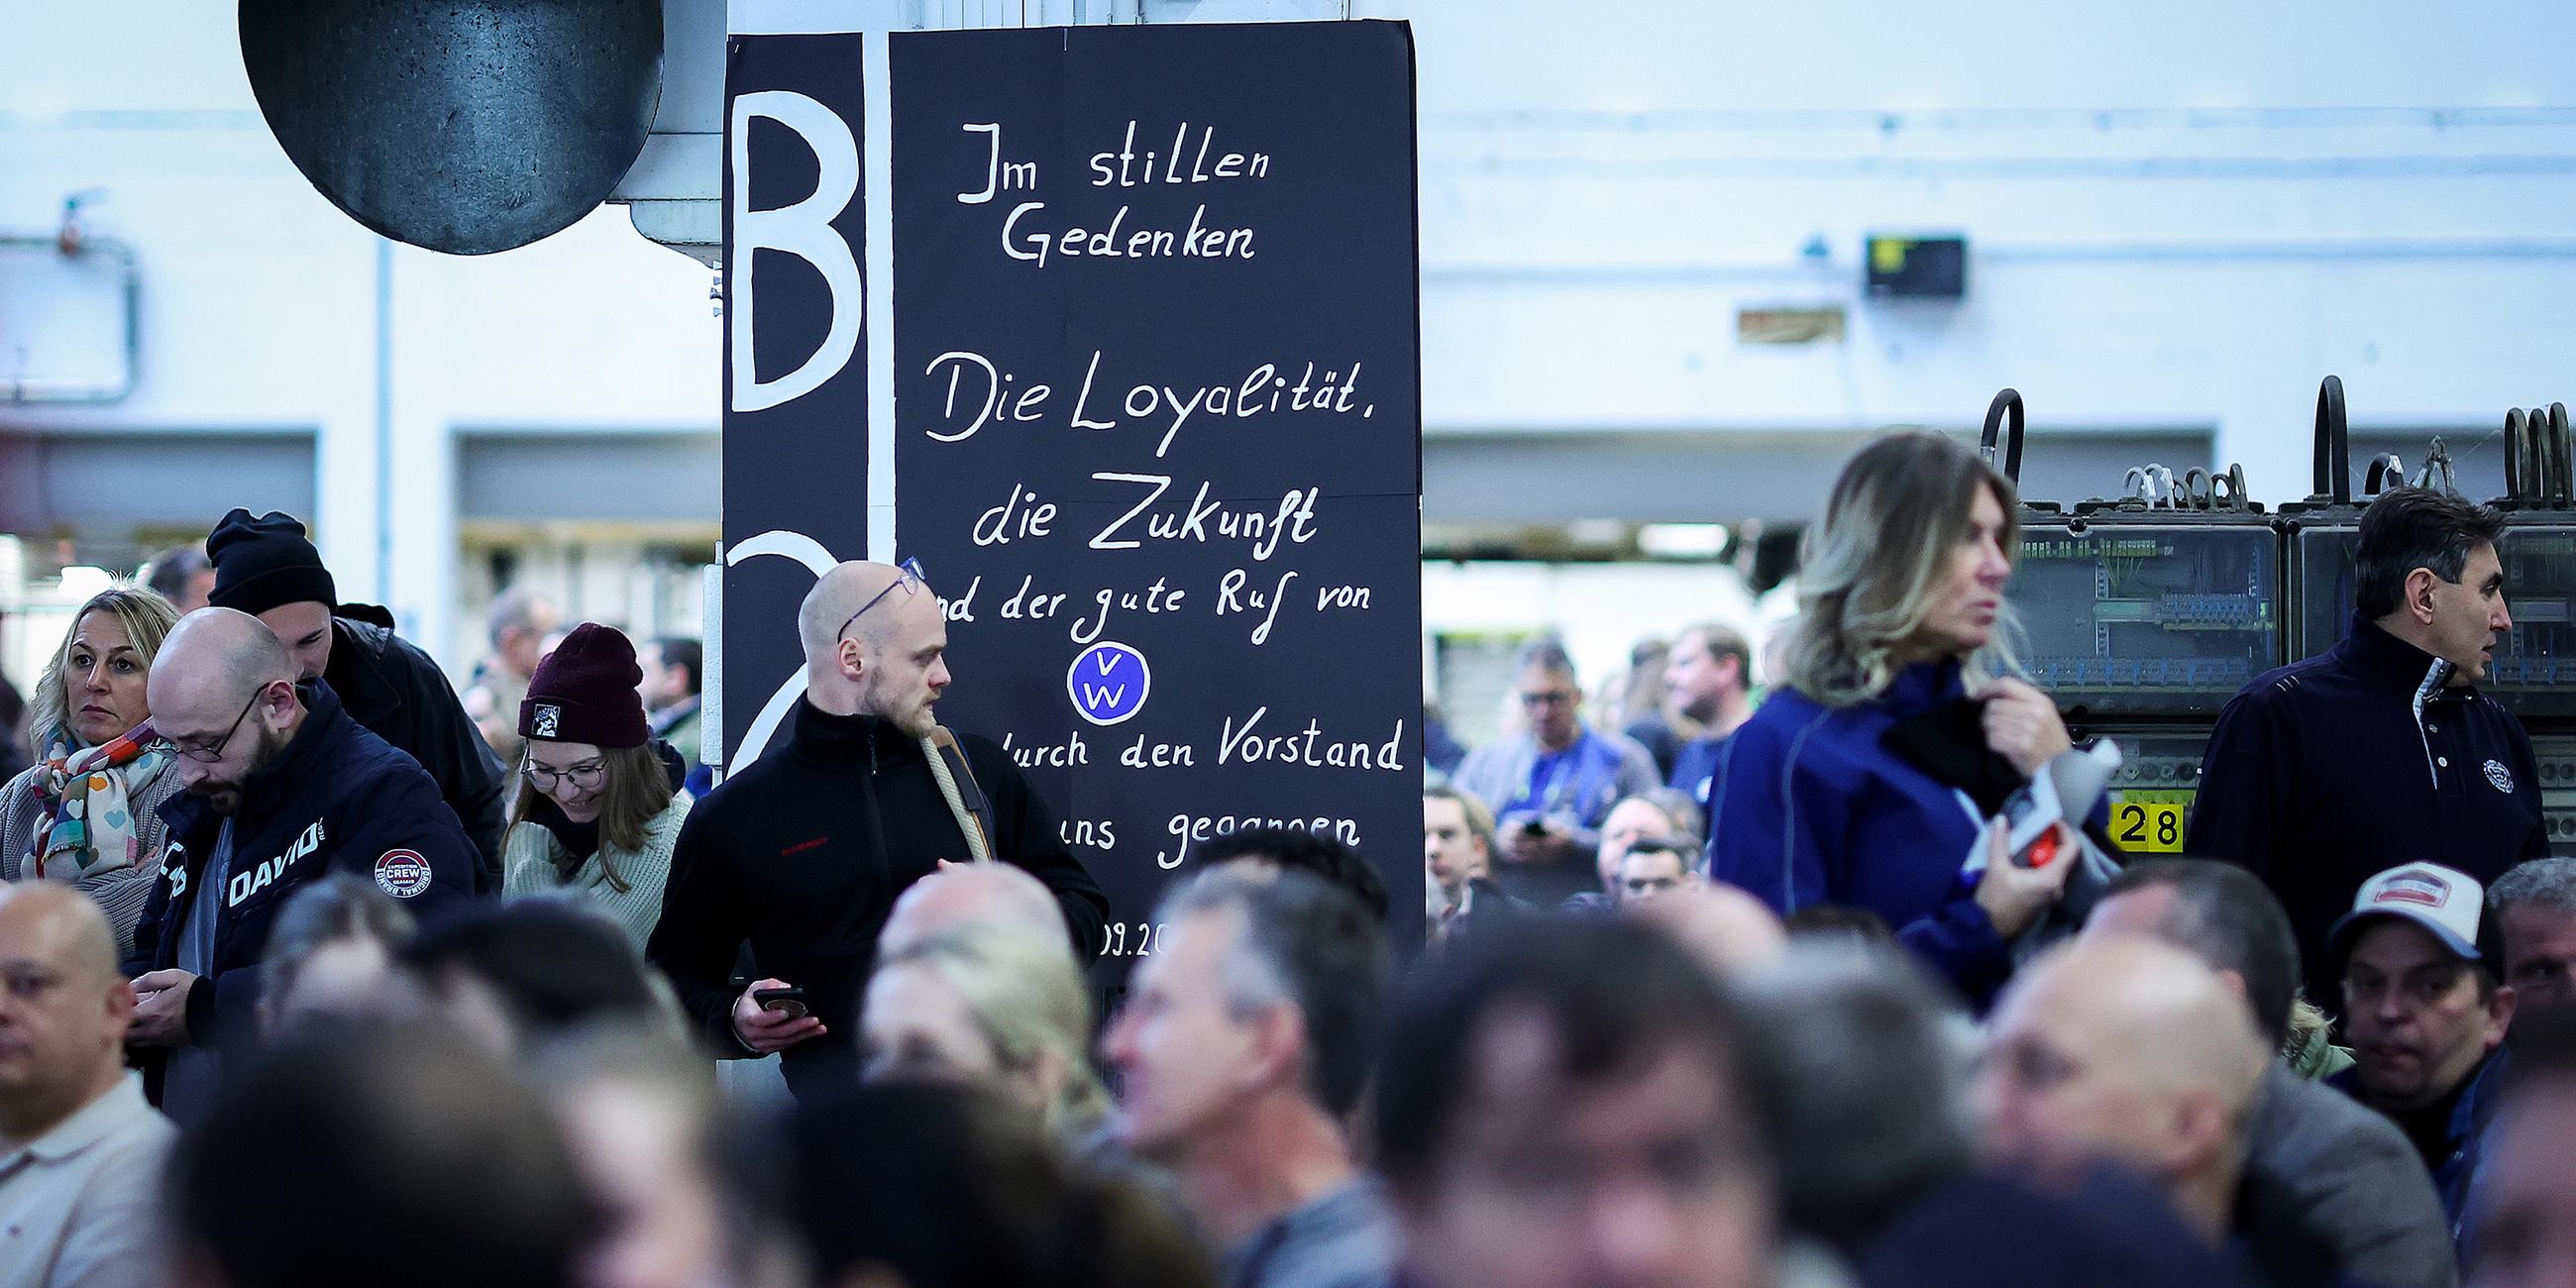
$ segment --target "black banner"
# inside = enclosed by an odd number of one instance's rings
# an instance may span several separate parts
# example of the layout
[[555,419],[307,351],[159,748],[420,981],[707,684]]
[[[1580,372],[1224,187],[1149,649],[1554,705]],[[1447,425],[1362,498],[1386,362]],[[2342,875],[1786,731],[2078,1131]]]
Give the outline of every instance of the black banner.
[[894,257],[897,541],[947,601],[954,686],[940,708],[950,726],[1003,741],[1064,819],[1065,835],[1114,901],[1104,983],[1153,946],[1152,907],[1193,840],[1259,822],[1323,831],[1357,844],[1386,878],[1398,937],[1418,943],[1421,922],[1418,278],[1411,44],[1404,24],[1362,22],[895,33],[890,39]]
[[748,735],[761,742],[803,690],[803,658],[795,627],[798,608],[820,572],[841,560],[866,556],[867,472],[862,39],[861,35],[733,36],[729,44],[723,193],[726,263],[722,524],[725,553],[720,694],[726,764],[737,767],[763,747],[736,756]]

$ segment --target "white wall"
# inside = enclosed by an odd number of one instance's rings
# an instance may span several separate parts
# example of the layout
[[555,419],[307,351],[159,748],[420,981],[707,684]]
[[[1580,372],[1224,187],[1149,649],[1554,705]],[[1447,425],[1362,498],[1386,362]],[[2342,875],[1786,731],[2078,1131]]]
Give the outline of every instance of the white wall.
[[[1973,419],[1999,384],[2020,386],[2040,427],[2214,430],[2220,458],[2245,462],[2257,497],[2278,502],[2306,491],[2306,420],[2320,374],[2345,376],[2357,427],[2489,427],[2507,402],[2576,396],[2576,10],[2550,0],[2505,0],[2459,12],[2390,3],[2083,5],[1977,0],[1936,7],[1842,0],[1787,6],[1684,0],[1377,0],[1361,10],[1413,19],[1419,48],[1427,413],[1434,434],[1535,428],[1836,430]],[[90,226],[134,244],[145,268],[142,385],[123,405],[37,413],[0,406],[0,425],[210,429],[293,426],[319,430],[320,539],[351,598],[383,593],[427,641],[460,637],[452,436],[460,428],[707,430],[716,424],[718,339],[703,269],[634,237],[614,209],[534,247],[473,261],[396,247],[390,261],[392,504],[378,507],[376,241],[316,196],[266,134],[235,55],[233,4],[132,0],[115,6],[17,5],[0,52],[0,230],[49,230],[65,192],[106,187]],[[1965,304],[1886,307],[1858,301],[1860,237],[1865,229],[1958,229],[1975,247]],[[1849,303],[1851,336],[1834,346],[1742,349],[1732,339],[1737,306]],[[1799,254],[1819,234],[1830,252],[1821,265]]]
[[[1997,386],[2019,386],[2038,426],[2215,429],[2218,456],[2244,462],[2258,499],[2289,500],[2308,490],[2307,422],[2321,375],[2345,376],[2356,427],[2494,429],[2507,402],[2567,397],[2576,248],[2576,9],[2535,0],[2440,12],[2394,3],[2075,5],[1996,0],[1928,7],[1846,0],[1791,6],[1656,0],[1579,7],[1522,0],[1388,0],[1368,8],[1416,21],[1421,84],[1427,386],[1435,433],[1532,426],[1830,428],[1974,421]],[[1960,230],[1971,240],[1969,299],[1961,305],[1860,303],[1860,237],[1867,230]],[[1806,348],[1737,348],[1734,308],[1783,302],[1852,304],[1850,339]],[[1799,253],[1819,233],[1832,254],[1819,266]]]
[[[378,505],[378,239],[331,207],[291,165],[262,123],[237,53],[235,6],[186,0],[139,0],[114,7],[17,5],[0,52],[0,231],[49,232],[67,192],[107,189],[86,221],[93,234],[127,240],[143,262],[141,382],[127,402],[100,408],[0,407],[0,427],[201,430],[291,426],[318,431],[318,513],[306,515],[347,599],[383,599],[432,647],[478,633],[458,619],[453,432],[460,427],[711,432],[718,413],[718,334],[706,270],[633,235],[622,209],[604,209],[557,237],[501,255],[469,260],[393,246],[389,266],[391,505]],[[450,644],[440,659],[456,671],[474,660]],[[233,502],[209,495],[203,502],[209,521]]]

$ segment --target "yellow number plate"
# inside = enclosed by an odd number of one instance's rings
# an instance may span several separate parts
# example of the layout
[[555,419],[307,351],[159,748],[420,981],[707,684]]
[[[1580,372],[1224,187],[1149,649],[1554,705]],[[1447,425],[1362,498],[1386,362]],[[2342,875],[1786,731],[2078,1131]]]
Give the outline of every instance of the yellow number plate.
[[2184,815],[2193,793],[2186,791],[2115,791],[2110,817],[2110,835],[2126,852],[2176,854],[2183,850]]

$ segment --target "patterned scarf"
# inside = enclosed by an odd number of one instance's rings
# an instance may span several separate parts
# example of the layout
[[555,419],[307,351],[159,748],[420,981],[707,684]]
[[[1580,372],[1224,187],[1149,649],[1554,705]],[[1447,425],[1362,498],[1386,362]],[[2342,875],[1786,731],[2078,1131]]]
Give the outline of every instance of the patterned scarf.
[[133,866],[145,858],[130,803],[169,767],[170,754],[146,719],[120,737],[98,747],[80,748],[66,730],[48,741],[46,757],[31,787],[40,804],[34,834],[35,875],[44,877],[54,865],[56,879],[72,879]]

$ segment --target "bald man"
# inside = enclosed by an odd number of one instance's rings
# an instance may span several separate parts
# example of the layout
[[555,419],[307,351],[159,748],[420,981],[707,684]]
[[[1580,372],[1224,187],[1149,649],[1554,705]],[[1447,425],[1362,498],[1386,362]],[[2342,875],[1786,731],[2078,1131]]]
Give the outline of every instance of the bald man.
[[260,962],[274,918],[294,891],[334,870],[352,871],[420,915],[475,890],[476,853],[434,780],[414,760],[350,718],[326,683],[301,682],[289,651],[260,620],[232,609],[208,607],[182,619],[166,639],[149,681],[156,726],[171,744],[186,793],[163,806],[170,839],[161,872],[136,933],[134,988],[141,997],[129,1043],[167,1058],[145,1063],[160,1104],[184,1123],[204,1108],[219,1083],[224,1050],[254,1040],[261,987]]
[[1702,882],[1654,899],[1626,904],[1621,911],[1659,926],[1720,977],[1729,978],[1758,971],[1778,961],[1788,950],[1789,940],[1779,917],[1766,905],[1738,888],[1720,883]]
[[[2453,1288],[2460,1277],[2448,1219],[2423,1163],[2403,1132],[2380,1113],[2297,1071],[2278,1055],[2267,1069],[2249,1119],[2247,1164],[2240,1190],[2239,1225],[2259,1247],[2302,1236],[2315,1245],[2325,1265],[2373,1288]],[[2285,911],[2258,875],[2219,860],[2141,858],[2128,864],[2094,907],[2082,932],[2086,939],[2141,935],[2194,955],[2246,998],[2260,1037],[2277,1052],[2289,1049],[2296,984],[2301,977],[2295,935]]]
[[[661,918],[646,947],[720,1056],[739,1059],[779,1052],[790,1089],[802,1096],[842,1092],[856,1079],[857,1011],[881,932],[899,895],[929,873],[986,856],[1024,868],[1047,890],[1081,960],[1099,953],[1108,903],[1058,835],[1057,822],[998,744],[967,734],[945,748],[934,745],[934,706],[950,682],[942,607],[917,567],[849,561],[823,574],[799,610],[807,685],[780,745],[733,774],[693,809],[677,841]],[[761,977],[737,987],[731,973],[746,943]],[[787,987],[803,990],[797,999],[758,995]]]
[[1975,1097],[1986,1127],[1988,1149],[2000,1158],[2055,1162],[2104,1157],[2127,1165],[2166,1187],[2178,1212],[2215,1245],[2226,1235],[2243,1160],[2245,1119],[2270,1055],[2242,998],[2198,959],[2162,943],[2132,938],[2079,943],[2050,955],[2026,971],[1997,1006]]
[[0,885],[0,1287],[119,1288],[157,1282],[155,1184],[174,1129],[146,1103],[139,1084],[122,1068],[122,1043],[135,1009],[134,993],[119,968],[112,932],[96,905],[67,884],[40,882]]
[[1066,926],[1052,893],[1029,872],[1007,863],[953,865],[929,874],[910,886],[896,901],[879,940],[879,957],[891,957],[932,936],[966,924],[992,924],[1030,933],[1070,949]]
[[2008,1163],[2073,1164],[2100,1158],[2127,1166],[2162,1188],[2181,1217],[2215,1247],[2229,1240],[2245,1153],[2247,1116],[2271,1056],[2242,997],[2200,960],[2171,946],[2141,937],[2082,941],[2050,954],[2026,969],[2003,996],[1989,1022],[1988,1048],[1973,1090],[1990,1154]]

